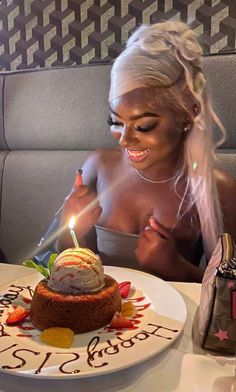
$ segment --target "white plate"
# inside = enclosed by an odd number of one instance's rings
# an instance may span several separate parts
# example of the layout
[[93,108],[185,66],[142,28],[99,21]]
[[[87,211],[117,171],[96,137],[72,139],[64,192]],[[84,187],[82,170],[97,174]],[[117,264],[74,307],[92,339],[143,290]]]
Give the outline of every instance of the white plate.
[[[72,347],[68,349],[57,348],[42,343],[39,338],[40,332],[33,328],[31,322],[25,322],[21,325],[8,327],[5,322],[8,312],[12,311],[13,305],[22,305],[27,308],[31,307],[25,303],[25,298],[30,298],[37,282],[42,279],[42,275],[36,274],[15,281],[1,287],[0,306],[0,371],[3,372],[26,377],[47,378],[68,378],[87,377],[114,372],[137,364],[161,352],[176,340],[182,331],[187,317],[186,307],[184,301],[179,293],[167,283],[154,276],[139,271],[117,267],[105,266],[105,272],[114,277],[118,282],[129,281],[133,284],[130,295],[125,301],[132,300],[137,312],[135,320],[140,322],[136,324],[136,329],[117,331],[104,328],[88,333],[75,335]],[[30,329],[21,329],[26,327]]]

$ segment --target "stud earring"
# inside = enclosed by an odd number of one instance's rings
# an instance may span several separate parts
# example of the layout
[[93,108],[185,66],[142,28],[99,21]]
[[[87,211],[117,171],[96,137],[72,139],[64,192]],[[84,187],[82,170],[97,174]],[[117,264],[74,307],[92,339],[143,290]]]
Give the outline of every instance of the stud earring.
[[192,127],[192,124],[191,123],[187,123],[184,127],[183,131],[185,132],[185,133],[190,131]]
[[199,110],[197,105],[194,105],[193,110],[195,116],[197,116],[199,114]]

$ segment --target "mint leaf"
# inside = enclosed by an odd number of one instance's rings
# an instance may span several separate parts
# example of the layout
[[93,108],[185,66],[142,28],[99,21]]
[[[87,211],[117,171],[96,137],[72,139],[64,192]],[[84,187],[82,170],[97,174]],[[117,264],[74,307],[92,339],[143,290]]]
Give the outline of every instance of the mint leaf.
[[58,256],[58,254],[56,253],[55,253],[51,254],[51,255],[48,262],[48,268],[50,274],[52,269],[52,268],[55,261]]
[[27,260],[22,263],[22,264],[27,267],[32,268],[36,268],[35,265],[36,263],[32,260]]
[[39,265],[32,260],[27,260],[22,263],[22,264],[27,267],[36,269],[39,272],[48,279],[49,277],[49,273],[48,269],[40,265]]

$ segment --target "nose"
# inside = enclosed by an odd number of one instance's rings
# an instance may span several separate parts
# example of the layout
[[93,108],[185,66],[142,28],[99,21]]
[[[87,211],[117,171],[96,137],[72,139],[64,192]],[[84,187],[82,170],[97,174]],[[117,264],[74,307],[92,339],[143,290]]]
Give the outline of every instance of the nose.
[[121,147],[126,147],[132,145],[134,145],[138,143],[138,139],[134,131],[131,127],[126,127],[125,125],[121,131],[120,129],[119,136],[118,140]]

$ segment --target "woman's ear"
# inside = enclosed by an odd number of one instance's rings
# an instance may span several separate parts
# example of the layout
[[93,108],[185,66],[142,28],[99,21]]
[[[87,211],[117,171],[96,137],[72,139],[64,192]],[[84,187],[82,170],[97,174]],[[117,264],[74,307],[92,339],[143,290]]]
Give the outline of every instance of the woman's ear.
[[200,112],[200,109],[198,105],[195,103],[191,108],[190,112],[194,119]]
[[193,126],[193,123],[189,121],[190,122],[185,123],[183,127],[183,132],[185,133],[189,133],[191,130]]
[[182,133],[186,134],[190,132],[194,124],[194,117],[192,113],[192,107],[191,109],[188,113],[187,111],[182,118],[180,126],[180,128],[179,128],[181,132]]
[[185,133],[189,133],[192,128],[194,124],[194,120],[195,118],[199,113],[199,109],[197,104],[194,104],[191,108],[188,114],[186,115],[182,124],[182,131]]

